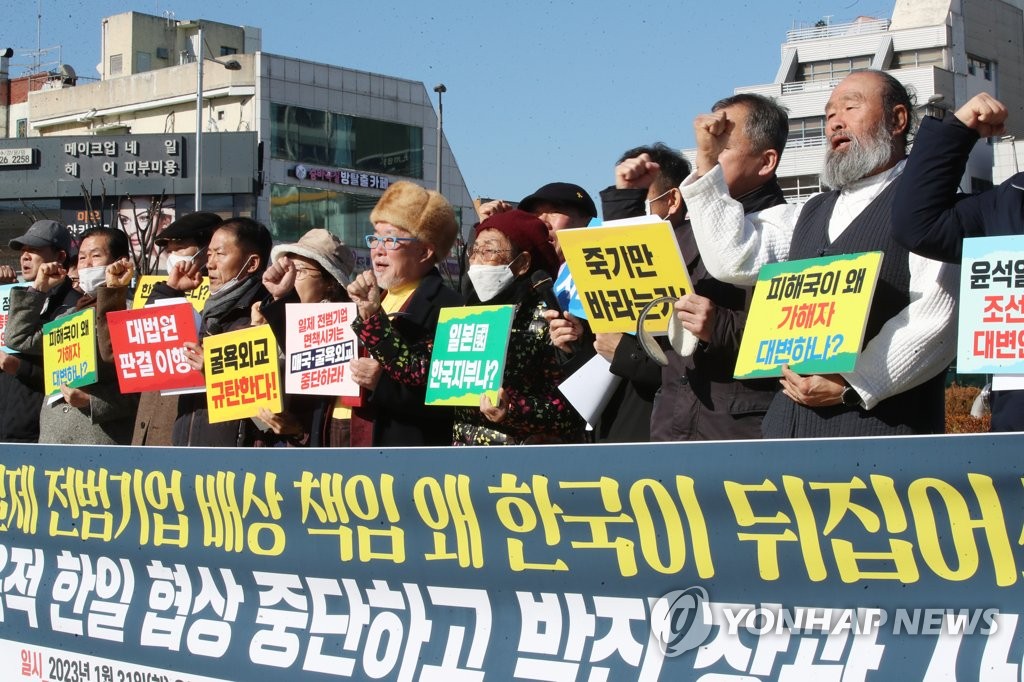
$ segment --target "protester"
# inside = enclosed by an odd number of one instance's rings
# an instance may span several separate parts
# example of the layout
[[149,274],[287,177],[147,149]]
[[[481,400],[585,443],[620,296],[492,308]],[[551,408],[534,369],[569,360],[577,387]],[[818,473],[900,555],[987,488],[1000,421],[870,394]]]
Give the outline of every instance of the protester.
[[375,231],[365,238],[371,251],[372,269],[357,275],[347,289],[359,312],[352,326],[370,356],[351,361],[352,378],[366,390],[365,406],[354,410],[352,421],[352,445],[384,446],[444,445],[452,442],[453,409],[423,405],[435,330],[440,308],[463,305],[463,297],[445,286],[436,265],[445,259],[459,233],[454,211],[442,195],[402,180],[388,187],[369,216]]
[[[199,331],[200,343],[185,343],[186,358],[194,369],[203,371],[203,352],[202,341],[205,337],[245,328],[251,325],[251,306],[267,294],[261,280],[272,248],[272,238],[265,226],[250,218],[236,217],[222,222],[214,232],[209,245],[207,259],[210,295],[203,309]],[[205,393],[179,395],[177,414],[172,432],[172,443],[177,446],[235,446],[250,445],[256,437],[256,426],[249,418],[210,424]],[[166,285],[158,287],[154,294],[180,296],[200,285],[203,277],[199,264],[194,261],[187,266],[178,262],[169,274]]]
[[[324,229],[317,228],[307,232],[295,243],[275,246],[270,254],[271,264],[263,275],[263,284],[269,293],[268,297],[253,305],[252,324],[270,323],[280,348],[286,347],[286,304],[294,303],[347,302],[349,298],[346,289],[351,280],[355,260],[353,252],[334,235]],[[316,447],[346,447],[351,444],[350,431],[351,411],[339,398],[311,395],[284,395],[284,411],[276,414],[265,408],[260,409],[260,418],[279,439],[266,438],[266,443]]]
[[[166,262],[169,271],[179,266],[187,270],[194,264],[201,275],[205,274],[206,252],[214,229],[224,221],[216,213],[198,212],[185,215],[168,225],[156,239],[156,245],[164,251],[161,260]],[[105,283],[97,289],[97,321],[99,336],[99,354],[105,362],[114,363],[106,316],[108,312],[127,309],[135,272],[132,257],[113,262],[107,269]],[[172,444],[171,434],[177,411],[178,396],[164,396],[154,391],[140,394],[131,441],[131,445],[168,446]],[[181,292],[159,284],[146,301],[182,296]]]
[[[1002,135],[1008,114],[1007,107],[987,93],[981,93],[970,100],[953,115],[940,120],[927,116],[922,122],[893,203],[893,235],[897,243],[920,255],[958,264],[962,258],[962,238],[1024,233],[1024,173],[1016,173],[997,187],[972,196],[957,193],[971,150],[979,138]],[[1009,391],[991,391],[991,431],[1024,431],[1024,391]]]
[[456,410],[453,442],[457,445],[505,445],[535,443],[578,442],[582,435],[583,421],[556,388],[565,378],[554,348],[550,342],[543,313],[545,309],[542,295],[534,289],[531,276],[538,271],[549,273],[557,267],[557,257],[548,240],[548,229],[541,220],[524,211],[511,210],[494,214],[477,225],[475,241],[470,251],[468,274],[474,289],[467,305],[515,305],[515,310],[506,357],[505,372],[496,404],[483,395],[479,409],[463,407]]
[[[93,444],[110,445],[129,444],[138,396],[120,393],[114,366],[98,358],[96,369],[98,380],[91,385],[75,388],[63,384],[60,389],[63,399],[52,403],[43,402],[39,415],[39,442],[55,444]],[[43,356],[43,316],[49,292],[68,283],[67,270],[55,261],[41,265],[31,287],[12,294],[11,315],[7,328],[8,344],[27,355]],[[95,305],[94,291],[104,281],[106,266],[114,261],[128,256],[129,242],[125,234],[112,228],[96,227],[83,232],[78,255],[78,267],[81,287],[84,293],[66,315]]]
[[800,376],[785,366],[781,386],[762,424],[765,437],[861,436],[944,432],[944,372],[955,353],[957,268],[910,254],[892,240],[891,208],[912,125],[913,102],[903,85],[882,71],[858,71],[844,78],[832,93],[825,111],[828,138],[822,181],[835,190],[817,195],[802,206],[781,205],[744,216],[743,204],[730,197],[719,158],[728,151],[728,120],[724,113],[701,116],[694,122],[698,148],[695,174],[681,187],[704,263],[713,276],[732,283],[751,285],[764,263],[869,251],[885,252],[866,328],[866,340],[854,371],[837,374]]
[[[25,324],[23,343],[34,352],[10,354],[0,350],[0,441],[33,443],[39,440],[39,417],[44,395],[44,379],[42,361],[41,339],[37,350],[31,343],[32,330],[37,325],[40,331],[43,324],[72,309],[81,294],[73,289],[71,281],[64,276],[54,287],[47,287],[50,277],[45,273],[40,285],[44,287],[44,292],[33,288],[13,290],[11,297],[11,312],[17,301],[27,297],[27,305],[40,300],[37,317],[32,325]],[[65,227],[53,220],[41,220],[33,223],[25,234],[9,243],[10,249],[20,252],[21,275],[24,282],[35,283],[41,273],[57,272],[70,266],[71,234]],[[16,348],[10,337],[11,323],[8,319],[7,347]]]

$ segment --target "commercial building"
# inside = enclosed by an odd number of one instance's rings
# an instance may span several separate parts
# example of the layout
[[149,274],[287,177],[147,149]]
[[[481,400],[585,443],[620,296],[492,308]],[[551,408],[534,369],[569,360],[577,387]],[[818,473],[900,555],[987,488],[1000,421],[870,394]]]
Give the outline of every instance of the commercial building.
[[[382,192],[394,181],[409,180],[433,189],[436,175],[437,117],[424,83],[261,52],[261,29],[201,21],[183,21],[130,12],[102,19],[101,80],[85,84],[56,72],[35,90],[0,103],[9,139],[0,140],[0,245],[24,229],[30,216],[59,219],[80,232],[92,224],[169,218],[195,209],[196,127],[201,120],[201,208],[229,215],[250,215],[267,224],[279,241],[293,240],[312,227],[326,227],[355,248],[365,266],[367,255],[362,236],[370,229],[369,213]],[[471,197],[448,144],[442,139],[442,190],[456,208],[466,234],[475,220]],[[202,111],[197,117],[199,80],[202,84]],[[11,82],[4,61],[4,82]]]
[[[885,70],[915,91],[919,114],[953,111],[979,92],[989,92],[1005,103],[1015,115],[1024,110],[1024,2],[1020,0],[896,0],[891,18],[860,17],[849,23],[831,23],[826,20],[789,31],[781,48],[781,63],[772,83],[735,88],[735,92],[752,92],[775,98],[790,111],[790,133],[778,172],[782,187],[791,201],[802,201],[822,189],[818,176],[826,145],[824,108],[833,87],[851,71],[868,68]],[[960,188],[969,192],[987,188],[993,181],[993,145],[977,145]],[[1013,157],[1004,151],[1009,164]]]

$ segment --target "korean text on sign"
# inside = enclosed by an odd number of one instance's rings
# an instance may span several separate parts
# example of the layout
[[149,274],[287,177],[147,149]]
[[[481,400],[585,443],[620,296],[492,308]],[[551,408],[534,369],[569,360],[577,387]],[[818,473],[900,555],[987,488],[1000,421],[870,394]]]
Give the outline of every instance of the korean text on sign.
[[[132,305],[133,309],[141,308],[147,303],[156,285],[167,281],[167,277],[160,275],[146,275],[139,278]],[[210,294],[209,277],[204,277],[196,288],[183,294],[196,311],[201,313]]]
[[[616,225],[558,231],[558,238],[590,324],[595,332],[635,332],[638,318],[643,309],[655,298],[670,296],[676,298],[693,291],[690,279],[670,224],[661,221],[652,223]],[[653,309],[647,318],[647,330],[654,332],[666,332],[672,304],[666,303]]]
[[797,373],[831,373],[853,370],[860,350],[882,255],[879,251],[826,257],[766,265],[760,271],[735,368],[735,377],[743,379],[781,375],[782,365],[788,365]]
[[515,311],[514,306],[474,306],[470,307],[442,309],[435,337],[426,395],[426,404],[479,406],[481,396],[486,394],[494,401],[501,386],[512,321]]
[[203,374],[190,368],[184,353],[184,343],[198,341],[193,308],[188,302],[173,305],[153,307],[124,311],[113,311],[108,314],[108,323],[120,389],[123,393],[200,388],[205,384]]
[[61,386],[80,387],[92,384],[98,380],[97,371],[97,354],[95,324],[95,308],[90,307],[43,325],[43,345],[45,395],[59,395]]
[[963,243],[958,334],[957,370],[962,373],[1024,374],[1024,237],[1018,235],[964,239]]
[[272,331],[268,325],[248,328],[204,338],[204,359],[206,375],[207,403],[211,423],[247,418],[258,415],[259,408],[265,407],[273,412],[281,412],[282,406],[277,345]]
[[23,287],[29,285],[20,283],[6,285],[0,286],[0,350],[9,353],[14,353],[13,349],[8,348],[5,344],[5,331],[8,319],[10,306],[10,296],[11,290],[17,287]]
[[359,386],[353,381],[349,372],[349,364],[358,354],[357,338],[349,323],[356,315],[355,303],[326,303],[304,304],[287,304],[286,311],[286,363],[285,388],[287,393],[335,396],[359,396]]

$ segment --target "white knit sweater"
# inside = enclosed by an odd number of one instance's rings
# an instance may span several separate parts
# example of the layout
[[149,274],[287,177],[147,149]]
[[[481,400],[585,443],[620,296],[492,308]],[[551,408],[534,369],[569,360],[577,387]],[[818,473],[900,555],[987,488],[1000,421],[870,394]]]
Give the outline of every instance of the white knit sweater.
[[[959,267],[910,254],[908,262],[910,277],[908,306],[886,322],[877,335],[869,341],[859,356],[855,370],[842,375],[863,399],[865,408],[870,409],[885,399],[919,385],[944,369],[955,357]],[[705,266],[711,275],[722,281],[748,286],[754,285],[761,265],[787,260],[792,236],[803,205],[784,204],[746,215],[741,204],[730,197],[719,165],[702,177],[689,176],[680,187],[688,209],[693,231]],[[901,165],[890,172],[862,180],[842,191],[828,229],[833,241],[850,223],[903,170]]]

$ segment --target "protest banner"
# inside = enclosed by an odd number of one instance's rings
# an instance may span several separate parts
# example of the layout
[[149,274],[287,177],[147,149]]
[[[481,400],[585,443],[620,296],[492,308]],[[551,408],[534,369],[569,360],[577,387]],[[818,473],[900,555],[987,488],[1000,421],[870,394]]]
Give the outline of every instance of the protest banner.
[[282,411],[282,400],[280,384],[277,343],[269,325],[261,325],[205,337],[203,341],[209,423],[215,423],[257,416],[260,407],[265,407],[276,414]]
[[350,679],[417,680],[850,680],[897,681],[1019,679],[1024,639],[1021,529],[1024,525],[1023,434],[984,434],[961,436],[559,446],[328,450],[147,448],[144,457],[130,448],[26,445],[0,450],[0,595],[4,607],[0,643],[0,679],[251,681]]
[[203,373],[192,369],[188,363],[184,353],[184,342],[198,342],[194,309],[188,302],[174,305],[108,312],[107,320],[119,385],[121,393],[202,388],[205,382]]
[[[557,237],[591,328],[595,333],[614,332],[635,332],[638,317],[646,305],[656,298],[666,296],[678,297],[694,291],[676,239],[670,224],[652,217],[655,222],[622,221],[594,227],[558,230]],[[651,332],[666,332],[672,304],[666,303],[651,312],[647,319],[646,329]]]
[[452,405],[479,406],[482,395],[487,395],[496,405],[498,391],[501,387],[515,306],[508,305],[443,308],[440,312],[432,353],[425,401],[426,405]]
[[42,328],[43,346],[44,390],[47,396],[59,395],[61,385],[77,388],[98,382],[95,318],[95,308],[89,307],[44,324]]
[[759,273],[733,375],[738,379],[781,376],[783,364],[799,374],[826,374],[853,370],[863,342],[865,328],[883,254],[879,252],[867,252],[776,263],[763,266]]
[[360,387],[352,380],[349,370],[349,362],[358,356],[358,339],[349,322],[356,317],[356,306],[352,303],[296,303],[286,305],[286,364],[285,391],[289,394],[305,394],[331,396],[359,396]]
[[[139,277],[132,303],[132,308],[136,309],[145,306],[156,285],[167,281],[167,275],[146,275]],[[210,294],[209,278],[204,276],[199,286],[189,292],[185,292],[181,294],[189,301],[196,311],[201,313]]]
[[958,373],[972,373],[1018,375],[1024,374],[1024,235],[971,238],[964,239],[961,272],[957,356],[956,365]]
[[14,284],[0,285],[0,350],[12,354],[17,352],[6,346],[5,331],[10,309],[10,294],[13,289],[19,287],[27,287],[29,283],[12,283]]

